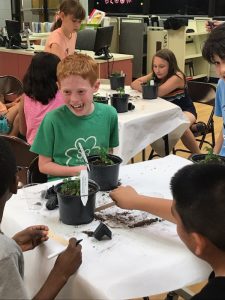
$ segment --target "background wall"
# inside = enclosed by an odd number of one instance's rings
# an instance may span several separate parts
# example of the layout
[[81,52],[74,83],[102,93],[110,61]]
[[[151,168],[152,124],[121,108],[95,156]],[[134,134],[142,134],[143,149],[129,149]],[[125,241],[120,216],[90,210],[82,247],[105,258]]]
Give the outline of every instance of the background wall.
[[4,27],[5,25],[5,19],[11,19],[11,2],[8,0],[0,0],[0,27]]

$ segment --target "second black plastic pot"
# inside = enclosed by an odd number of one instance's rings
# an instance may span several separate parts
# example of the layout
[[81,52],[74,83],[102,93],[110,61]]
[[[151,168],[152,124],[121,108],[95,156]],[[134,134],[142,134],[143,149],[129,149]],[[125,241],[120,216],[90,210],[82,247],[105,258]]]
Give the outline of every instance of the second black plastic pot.
[[124,95],[117,94],[113,94],[111,98],[111,105],[116,109],[118,113],[123,113],[128,111],[128,100],[130,95],[128,94],[122,94]]
[[111,190],[117,187],[118,185],[119,168],[121,163],[122,163],[122,159],[118,156],[109,154],[108,157],[115,163],[112,165],[100,165],[94,164],[94,160],[95,161],[100,157],[97,155],[93,155],[88,157],[88,160],[90,169],[89,174],[89,178],[93,180],[100,186],[100,190],[102,191],[106,191]]
[[57,194],[58,199],[59,209],[60,220],[64,223],[70,225],[77,225],[90,223],[93,220],[95,207],[96,194],[99,190],[99,186],[93,181],[89,180],[89,191],[87,204],[84,206],[81,200],[81,196],[66,195],[62,194],[61,191],[61,187],[63,183],[60,183],[55,186],[55,190]]
[[147,85],[143,84],[142,87],[142,95],[143,99],[156,99],[157,97],[157,86],[153,85],[155,86]]
[[124,88],[125,82],[125,76],[109,76],[111,89],[113,90],[117,90],[119,88]]

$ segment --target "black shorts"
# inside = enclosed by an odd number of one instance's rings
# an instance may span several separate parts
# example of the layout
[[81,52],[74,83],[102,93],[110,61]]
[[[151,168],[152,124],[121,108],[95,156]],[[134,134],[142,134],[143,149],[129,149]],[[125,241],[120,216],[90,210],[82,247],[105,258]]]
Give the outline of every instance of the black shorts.
[[173,102],[172,103],[177,105],[183,110],[181,111],[186,111],[192,113],[195,117],[197,120],[197,113],[194,105],[191,99],[187,96],[183,97],[179,99],[175,99],[169,102]]

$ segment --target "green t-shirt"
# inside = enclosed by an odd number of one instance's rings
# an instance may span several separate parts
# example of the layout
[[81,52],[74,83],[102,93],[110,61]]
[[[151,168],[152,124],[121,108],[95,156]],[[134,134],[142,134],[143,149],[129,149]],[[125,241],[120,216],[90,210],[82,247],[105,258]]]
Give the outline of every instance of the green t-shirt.
[[79,148],[78,143],[81,143],[85,151],[87,156],[91,154],[95,154],[100,147],[109,148],[113,148],[119,146],[118,135],[118,118],[116,110],[111,106],[99,103],[95,103],[95,109],[90,115],[79,117],[75,115],[64,105],[46,114],[46,115],[40,126],[31,148],[31,151],[47,157],[51,157],[54,162],[60,165],[71,166],[83,165],[84,163]]

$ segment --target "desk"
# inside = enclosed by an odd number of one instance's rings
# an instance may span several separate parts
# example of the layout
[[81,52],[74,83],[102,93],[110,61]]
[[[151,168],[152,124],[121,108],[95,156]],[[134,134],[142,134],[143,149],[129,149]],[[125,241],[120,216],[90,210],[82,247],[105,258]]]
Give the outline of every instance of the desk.
[[[76,275],[72,276],[58,296],[58,299],[113,299],[127,299],[155,294],[180,288],[206,279],[210,271],[208,265],[191,254],[189,250],[185,247],[176,234],[176,226],[168,221],[157,222],[149,226],[129,229],[125,225],[118,228],[111,228],[113,236],[112,240],[98,241],[81,232],[87,230],[94,230],[100,222],[94,221],[90,224],[79,226],[71,226],[60,223],[58,219],[58,210],[52,211],[43,210],[39,213],[29,212],[26,208],[26,204],[20,197],[20,192],[7,202],[2,223],[2,231],[10,236],[25,227],[34,224],[45,224],[58,235],[70,237],[75,235],[78,239],[82,238],[83,263]],[[191,162],[185,159],[171,155],[164,158],[130,165],[122,166],[120,172],[122,184],[129,184],[135,187],[138,192],[150,195],[160,194],[166,198],[171,198],[169,184],[171,177],[177,170]],[[37,291],[46,278],[54,263],[54,259],[47,260],[47,256],[56,250],[56,241],[50,240],[32,251],[25,252],[25,283],[31,296]],[[107,198],[105,194],[98,193],[97,204]],[[137,216],[144,213],[130,210],[130,214]],[[117,209],[116,213],[122,212],[120,208],[115,207],[110,209]]]
[[[22,80],[24,75],[25,74],[30,63],[33,55],[34,55],[34,51],[44,51],[44,46],[37,45],[33,45],[34,50],[19,49],[7,49],[3,47],[0,47],[0,75],[12,75]],[[113,58],[109,60],[109,64],[106,60],[97,59],[96,61],[98,65],[98,74],[99,78],[108,78],[108,69],[111,74],[111,71],[122,70],[126,75],[126,84],[130,84],[132,81],[132,64],[133,56],[125,54],[117,54],[113,54]],[[88,51],[82,50],[81,52],[89,55],[94,58],[94,51]]]
[[[130,101],[135,105],[135,109],[126,113],[122,113],[118,114],[119,124],[119,146],[115,153],[123,159],[123,163],[126,164],[131,158],[151,144],[159,155],[164,156],[165,154],[165,150],[164,143],[161,138],[168,134],[169,136],[169,150],[171,151],[174,146],[180,138],[189,125],[189,121],[185,118],[183,113],[179,107],[167,101],[160,98],[153,100],[143,100],[141,93],[133,90],[127,86],[125,88],[125,92],[131,96]],[[109,85],[105,83],[100,85],[99,94],[103,96],[117,92],[111,90]]]

